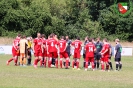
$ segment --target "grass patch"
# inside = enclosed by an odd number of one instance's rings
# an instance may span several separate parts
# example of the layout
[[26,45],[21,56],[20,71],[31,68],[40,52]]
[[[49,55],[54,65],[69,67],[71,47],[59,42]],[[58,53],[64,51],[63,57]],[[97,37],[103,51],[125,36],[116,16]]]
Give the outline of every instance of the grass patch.
[[[113,71],[109,72],[102,72],[98,70],[93,72],[94,71],[89,71],[85,72],[83,68],[79,71],[75,70],[70,69],[72,68],[65,70],[67,69],[46,68],[42,68],[38,67],[38,69],[34,69],[33,66],[21,67],[17,66],[16,68],[13,64],[13,62],[9,65],[11,66],[6,66],[6,64],[5,62],[12,56],[10,55],[0,55],[0,88],[132,88],[133,86],[133,70],[132,72],[133,67],[132,65],[133,61],[132,57],[123,57],[122,60],[123,64],[123,68],[122,71],[117,72]],[[113,58],[112,59],[112,60],[114,68],[115,68],[115,64]],[[82,63],[83,59],[81,59],[80,67],[81,66],[82,68]]]

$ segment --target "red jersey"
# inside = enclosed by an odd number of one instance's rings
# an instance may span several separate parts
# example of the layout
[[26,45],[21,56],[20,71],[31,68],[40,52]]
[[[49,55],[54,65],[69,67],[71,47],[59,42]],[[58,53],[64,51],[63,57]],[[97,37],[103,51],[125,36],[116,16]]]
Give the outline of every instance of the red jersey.
[[74,52],[80,52],[82,43],[80,40],[76,40],[71,44],[73,45],[75,49],[74,48]]
[[42,48],[43,40],[40,38],[35,38],[34,41],[34,50],[37,51],[42,50]]
[[13,42],[13,47],[15,50],[19,48],[18,45],[20,41],[20,37],[17,37]]
[[45,46],[45,51],[47,51],[48,44],[48,40],[47,38],[44,42]]
[[94,44],[92,43],[88,43],[85,47],[86,52],[86,56],[89,57],[94,57],[94,51],[96,48]]
[[[109,57],[110,53],[110,48],[109,44],[104,44],[102,49],[101,52],[102,53],[104,53],[103,56],[105,57]],[[105,50],[108,50],[106,53],[105,52],[104,54]]]
[[66,40],[60,40],[58,43],[60,52],[64,52],[66,49],[66,45],[67,47],[66,42]]
[[[45,43],[46,39],[44,38],[42,38],[42,43],[45,47]],[[43,47],[44,50],[47,50],[45,49],[47,48]]]
[[57,41],[55,39],[51,38],[49,39],[47,45],[48,43],[48,52],[57,52],[57,47],[56,49]]

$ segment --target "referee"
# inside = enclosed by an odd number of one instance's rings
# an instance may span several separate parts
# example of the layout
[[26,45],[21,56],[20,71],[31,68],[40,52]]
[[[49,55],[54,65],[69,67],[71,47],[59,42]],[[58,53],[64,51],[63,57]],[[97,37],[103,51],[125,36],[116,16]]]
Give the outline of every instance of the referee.
[[32,44],[32,38],[31,37],[27,37],[28,45],[28,49],[27,47],[28,52],[27,61],[27,65],[31,65],[31,61],[32,55],[31,56]]

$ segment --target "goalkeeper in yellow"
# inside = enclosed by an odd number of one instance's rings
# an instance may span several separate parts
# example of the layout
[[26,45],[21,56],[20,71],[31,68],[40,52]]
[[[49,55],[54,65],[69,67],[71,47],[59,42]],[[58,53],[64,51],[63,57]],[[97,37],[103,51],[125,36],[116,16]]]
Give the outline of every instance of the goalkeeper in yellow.
[[20,42],[19,42],[20,56],[20,66],[26,66],[26,62],[27,50],[28,42],[26,38],[26,36],[22,36]]

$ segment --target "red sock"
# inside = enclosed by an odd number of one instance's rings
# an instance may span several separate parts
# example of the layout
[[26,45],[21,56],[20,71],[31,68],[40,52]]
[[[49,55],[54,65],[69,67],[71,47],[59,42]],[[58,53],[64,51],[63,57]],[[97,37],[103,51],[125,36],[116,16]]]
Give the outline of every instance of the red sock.
[[109,66],[110,65],[106,64],[106,69],[109,70]]
[[34,60],[34,65],[37,65],[37,59]]
[[69,62],[69,60],[66,60],[66,68],[68,68]]
[[57,58],[55,62],[56,64],[56,68],[58,68],[58,60]]
[[88,62],[86,62],[85,67],[86,68],[88,68]]
[[62,68],[62,60],[60,60],[60,68]]
[[94,62],[91,62],[92,66],[92,69],[94,69],[95,65],[94,67]]
[[43,60],[40,60],[40,66],[42,66]]
[[104,70],[104,64],[101,64],[102,70]]
[[78,61],[76,62],[77,68],[79,68],[79,62]]
[[44,60],[44,67],[46,67],[46,62],[48,61]]
[[48,63],[48,67],[51,68],[51,60],[49,60]]
[[74,63],[76,62],[72,61],[72,68],[74,68]]
[[37,59],[37,65],[38,63],[40,60],[41,59]]
[[12,58],[11,58],[7,61],[10,62],[14,59]]
[[17,63],[18,59],[16,57],[14,60],[15,65],[17,65]]

